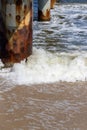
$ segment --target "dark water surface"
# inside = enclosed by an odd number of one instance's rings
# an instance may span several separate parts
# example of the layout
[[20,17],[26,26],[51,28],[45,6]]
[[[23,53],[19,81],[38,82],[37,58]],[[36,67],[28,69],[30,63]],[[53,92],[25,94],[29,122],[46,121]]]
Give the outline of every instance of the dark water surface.
[[57,5],[54,10],[51,11],[52,18],[50,22],[45,22],[40,23],[34,22],[34,45],[36,45],[39,49],[40,47],[48,51],[55,52],[68,52],[72,53],[76,51],[82,51],[86,50],[87,52],[87,4],[69,4],[65,5],[59,4],[61,5]]
[[63,3],[87,3],[87,0],[57,0],[58,2]]

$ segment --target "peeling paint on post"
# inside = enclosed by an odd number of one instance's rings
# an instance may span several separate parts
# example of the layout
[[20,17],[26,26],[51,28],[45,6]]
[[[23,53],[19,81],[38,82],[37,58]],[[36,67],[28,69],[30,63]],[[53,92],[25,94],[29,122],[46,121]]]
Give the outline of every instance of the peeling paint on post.
[[38,10],[38,20],[41,21],[49,21],[50,19],[50,0],[38,0],[38,7],[39,5]]
[[51,9],[53,9],[56,2],[56,0],[51,0]]
[[[11,64],[19,62],[25,58],[27,58],[30,54],[31,56],[32,50],[32,0],[4,0],[6,2],[1,1],[1,8],[4,7],[5,11],[5,23],[3,22],[2,30],[3,30],[2,34],[1,35],[1,30],[0,33],[1,36],[3,34],[2,44],[1,41],[0,39],[0,51],[3,51],[3,54],[0,55],[0,57],[3,63],[9,63]],[[3,44],[3,39],[5,39],[4,43]],[[5,29],[5,25],[6,23],[6,27]],[[3,13],[3,8],[2,11]],[[4,45],[4,50],[3,48]],[[1,20],[3,21],[3,19]]]

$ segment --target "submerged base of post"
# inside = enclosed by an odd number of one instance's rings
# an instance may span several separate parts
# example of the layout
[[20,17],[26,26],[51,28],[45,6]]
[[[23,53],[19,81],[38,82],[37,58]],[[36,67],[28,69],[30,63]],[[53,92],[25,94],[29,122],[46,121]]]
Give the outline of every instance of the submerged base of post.
[[45,16],[42,11],[39,10],[38,13],[38,21],[50,21],[50,11],[48,9]]
[[49,21],[50,19],[50,0],[38,0],[38,21]]

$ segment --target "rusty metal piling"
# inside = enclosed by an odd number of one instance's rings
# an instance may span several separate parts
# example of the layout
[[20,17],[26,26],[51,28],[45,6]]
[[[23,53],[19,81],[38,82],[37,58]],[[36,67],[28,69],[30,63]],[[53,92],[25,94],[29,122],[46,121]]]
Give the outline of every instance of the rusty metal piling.
[[[0,0],[0,33],[0,57],[2,61],[4,64],[9,63],[11,64],[19,62],[24,59],[31,55],[32,51],[32,0]],[[3,16],[4,13],[4,18]]]
[[51,9],[53,9],[56,2],[56,0],[51,0]]
[[50,19],[50,0],[38,0],[38,20],[41,21],[49,21]]

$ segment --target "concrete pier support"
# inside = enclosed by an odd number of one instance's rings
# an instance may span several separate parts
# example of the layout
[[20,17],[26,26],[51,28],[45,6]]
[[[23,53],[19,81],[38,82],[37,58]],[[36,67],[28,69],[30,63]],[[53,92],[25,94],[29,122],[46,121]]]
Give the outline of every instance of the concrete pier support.
[[53,9],[56,2],[56,0],[51,0],[51,9]]
[[38,20],[41,21],[49,21],[50,19],[50,0],[38,0]]
[[[3,63],[9,63],[11,64],[19,62],[24,59],[31,55],[32,51],[32,0],[0,0],[0,9],[1,7],[0,14],[0,57]],[[3,16],[3,12],[6,14],[4,14],[5,18],[4,20]]]

